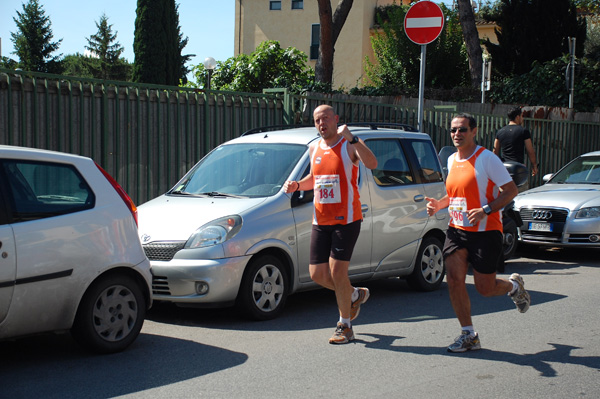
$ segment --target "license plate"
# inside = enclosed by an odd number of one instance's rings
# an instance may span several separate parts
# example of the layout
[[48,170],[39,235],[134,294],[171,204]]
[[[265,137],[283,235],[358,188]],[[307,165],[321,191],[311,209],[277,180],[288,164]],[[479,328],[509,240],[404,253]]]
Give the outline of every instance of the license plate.
[[529,225],[529,230],[533,231],[537,231],[552,232],[553,228],[552,223],[546,223],[530,222]]

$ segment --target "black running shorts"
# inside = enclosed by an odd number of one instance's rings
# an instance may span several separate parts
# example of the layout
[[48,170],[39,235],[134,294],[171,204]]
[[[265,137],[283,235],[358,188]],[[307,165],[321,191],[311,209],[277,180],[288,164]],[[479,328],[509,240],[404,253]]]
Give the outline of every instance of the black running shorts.
[[501,232],[496,230],[492,231],[478,232],[472,232],[454,228],[449,226],[447,232],[443,250],[444,258],[461,248],[467,249],[468,253],[468,261],[477,272],[484,274],[491,274],[496,273],[499,263],[504,261],[503,256],[503,236]]
[[344,225],[313,225],[312,229],[310,251],[310,264],[317,264],[328,263],[330,257],[337,260],[350,261],[352,254],[360,232],[361,220]]

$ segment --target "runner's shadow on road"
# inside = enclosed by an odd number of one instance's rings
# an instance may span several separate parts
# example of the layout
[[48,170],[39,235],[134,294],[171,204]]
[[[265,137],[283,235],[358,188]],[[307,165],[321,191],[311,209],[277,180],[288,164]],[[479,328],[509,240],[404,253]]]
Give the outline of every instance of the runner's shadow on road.
[[574,349],[582,349],[574,346],[551,343],[547,343],[554,348],[532,354],[521,354],[497,351],[483,348],[476,351],[469,351],[461,354],[447,352],[446,348],[438,347],[404,346],[395,344],[396,340],[405,338],[400,336],[392,336],[376,334],[363,333],[359,334],[374,337],[376,341],[369,342],[357,340],[357,342],[362,342],[367,348],[387,350],[400,353],[408,353],[422,355],[433,355],[450,356],[456,358],[458,362],[461,359],[478,359],[490,361],[504,362],[520,366],[530,367],[536,370],[544,377],[556,377],[558,373],[550,363],[569,364],[584,366],[600,371],[600,356],[575,356],[571,354]]
[[[246,319],[232,308],[218,309],[205,309],[179,308],[171,304],[161,304],[149,312],[148,318],[156,322],[170,324],[230,330],[249,331],[300,331],[332,327],[338,319],[338,313],[334,293],[324,289],[299,293],[290,296],[282,315],[277,319],[258,322]],[[455,319],[455,314],[452,308],[445,283],[438,290],[431,292],[417,292],[410,289],[404,280],[396,278],[368,282],[360,285],[370,288],[371,295],[360,314],[359,324],[416,322],[424,320],[447,319]],[[478,297],[482,298],[471,283],[466,286],[472,301],[472,316],[505,311],[516,311],[510,298],[505,296],[488,298],[484,301],[473,300]],[[533,306],[561,299],[566,296],[530,290]]]
[[180,382],[238,366],[248,361],[248,355],[191,341],[169,337],[142,333],[130,347],[123,352],[110,355],[93,355],[80,348],[68,334],[61,335],[49,334],[0,343],[0,374],[1,398],[32,398],[37,397],[62,399],[77,398],[97,399],[122,396]]

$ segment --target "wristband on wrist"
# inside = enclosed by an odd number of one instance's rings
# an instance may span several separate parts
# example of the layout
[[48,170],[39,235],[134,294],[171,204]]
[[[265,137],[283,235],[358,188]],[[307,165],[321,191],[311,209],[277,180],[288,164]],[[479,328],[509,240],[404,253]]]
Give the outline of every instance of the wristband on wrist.
[[300,185],[298,181],[295,181],[295,182],[297,185],[296,190],[293,192],[297,192],[299,189]]

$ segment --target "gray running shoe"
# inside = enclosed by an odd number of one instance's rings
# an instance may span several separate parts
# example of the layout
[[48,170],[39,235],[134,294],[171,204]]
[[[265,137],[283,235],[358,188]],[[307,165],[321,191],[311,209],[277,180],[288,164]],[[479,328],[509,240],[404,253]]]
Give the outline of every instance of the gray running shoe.
[[481,349],[478,333],[475,332],[474,336],[470,335],[469,331],[462,331],[461,335],[456,338],[453,344],[452,344],[447,348],[448,352],[460,353],[465,352],[469,350],[477,350]]
[[353,332],[352,327],[349,327],[345,324],[338,322],[335,331],[333,335],[328,342],[331,344],[345,344],[353,340],[354,340],[354,336]]
[[518,311],[524,313],[529,309],[531,301],[529,293],[525,290],[523,278],[517,273],[513,273],[508,280],[518,283],[518,288],[514,294],[510,295],[512,300],[515,304]]

